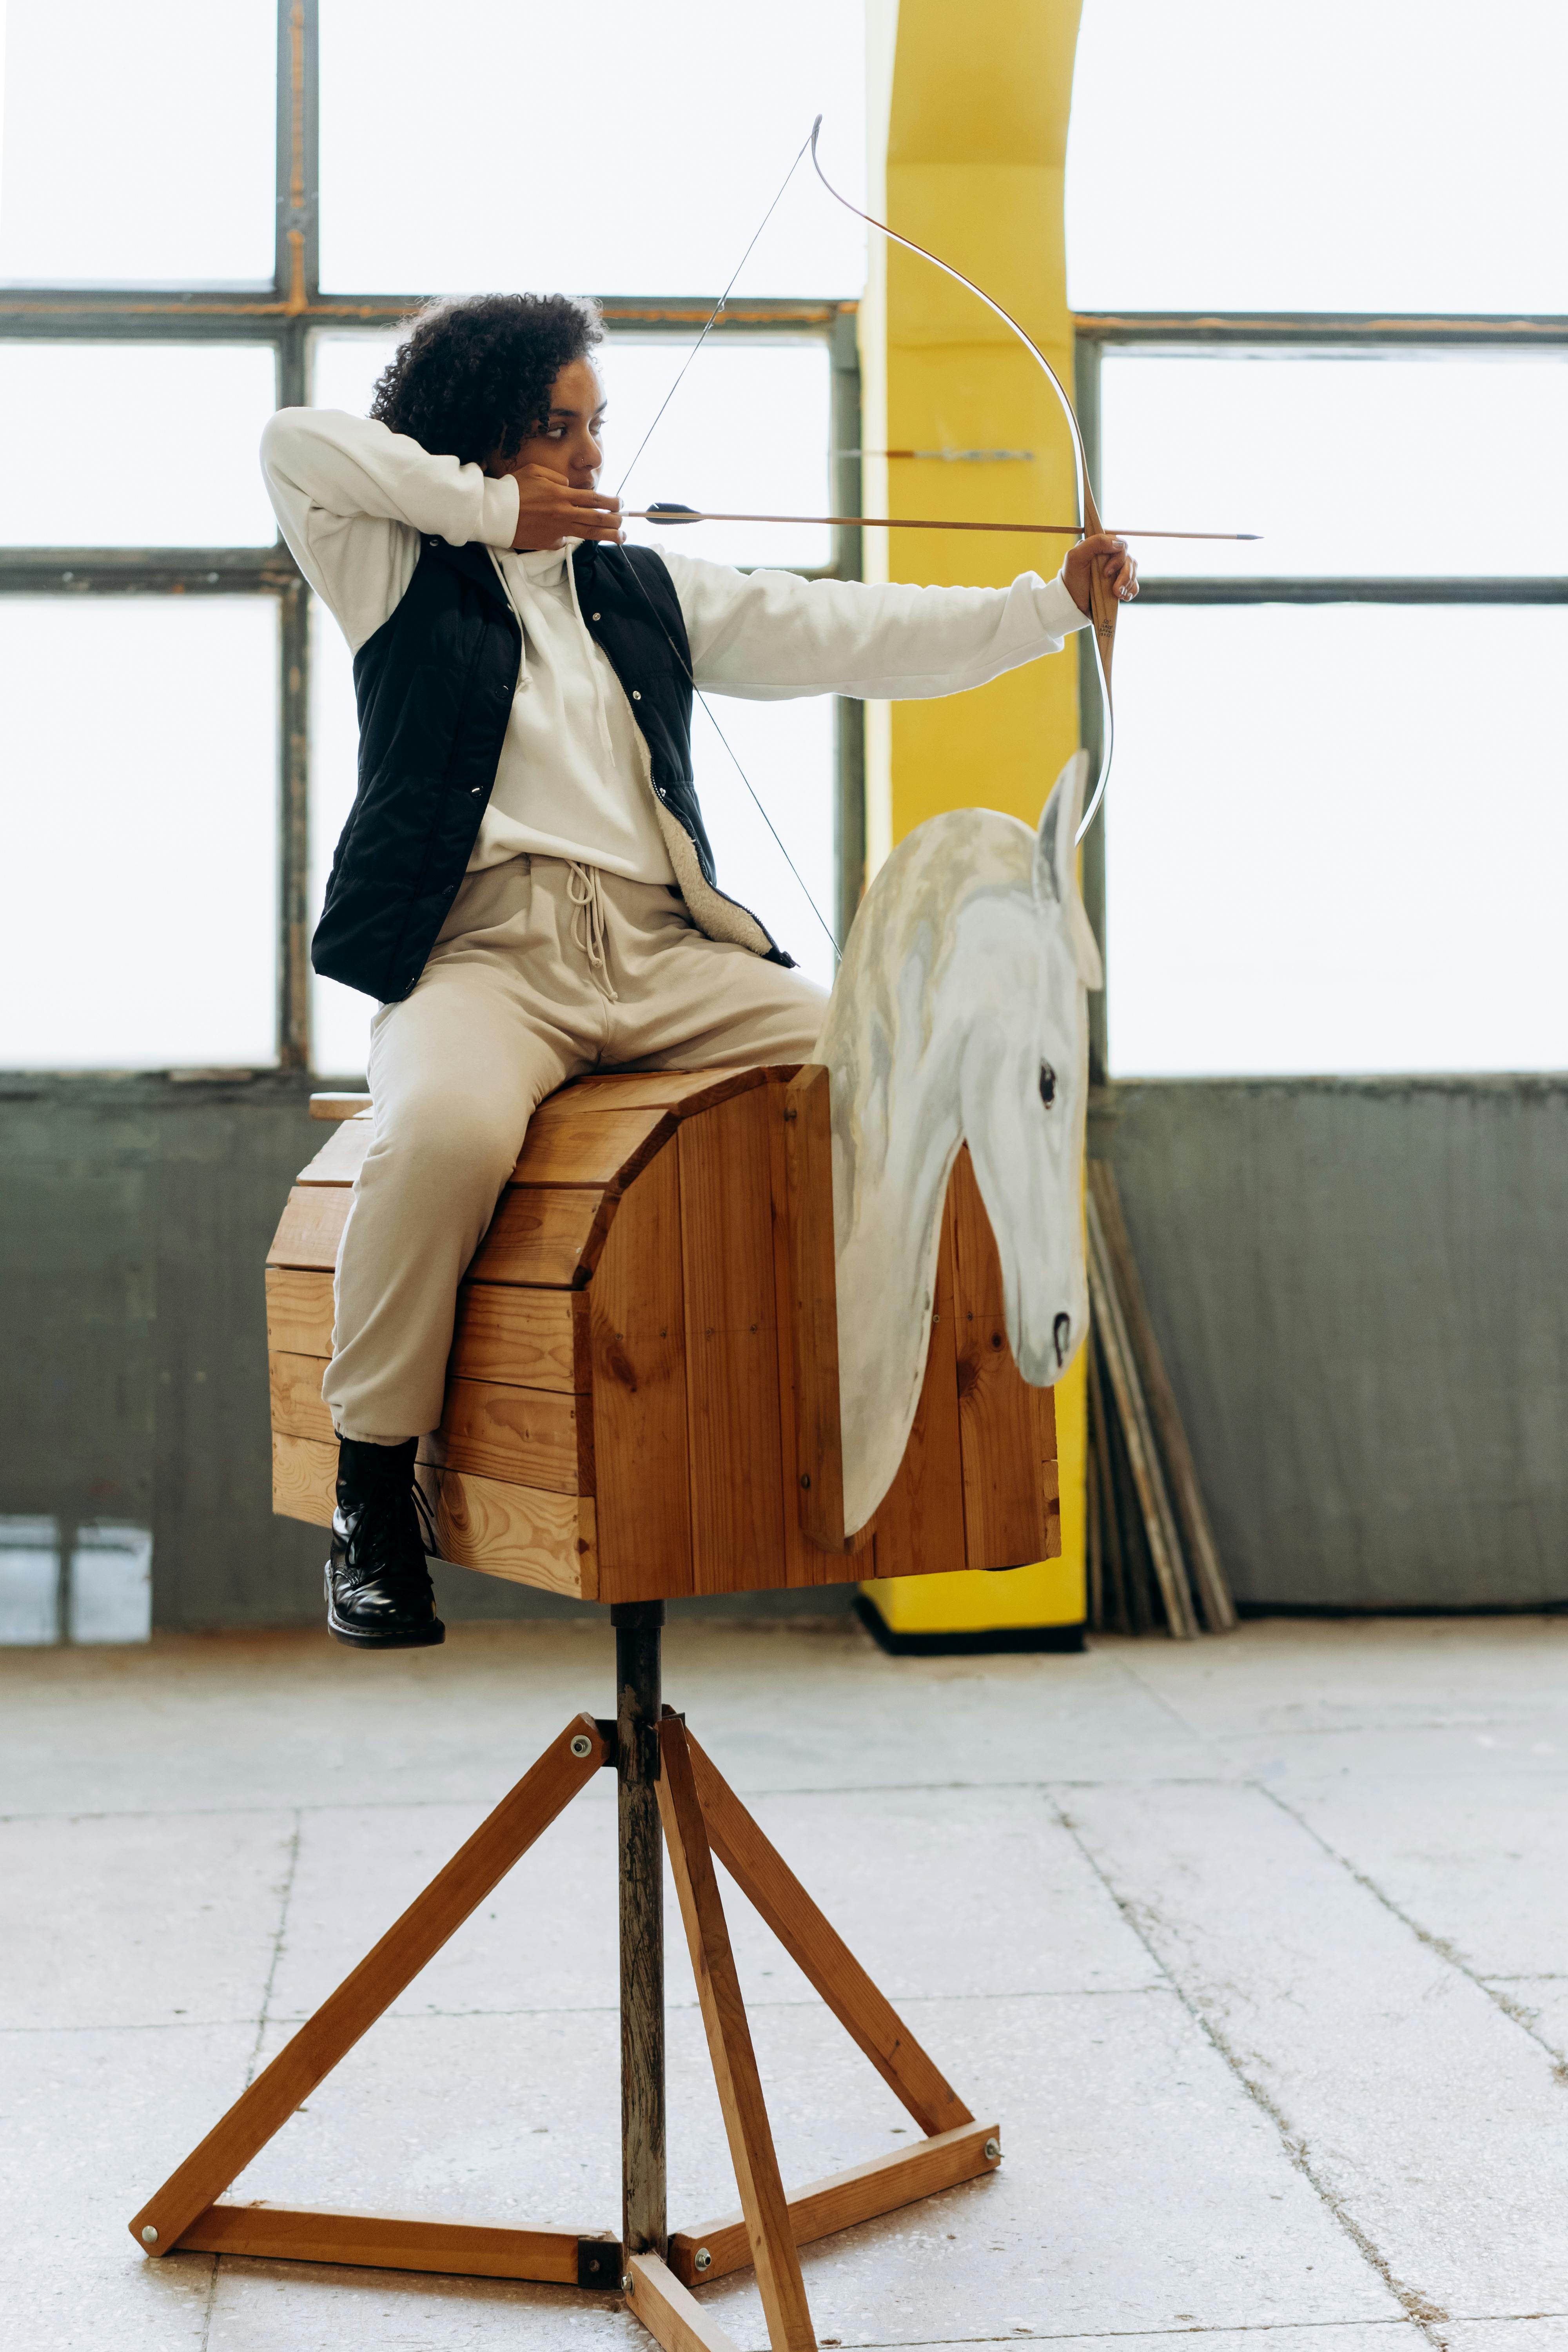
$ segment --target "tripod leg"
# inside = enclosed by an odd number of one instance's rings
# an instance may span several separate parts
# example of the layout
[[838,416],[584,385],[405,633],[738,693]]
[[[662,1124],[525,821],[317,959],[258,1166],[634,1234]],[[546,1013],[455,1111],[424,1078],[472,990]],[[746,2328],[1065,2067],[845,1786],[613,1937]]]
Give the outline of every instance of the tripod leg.
[[768,1926],[926,2134],[942,2135],[974,2120],[951,2086],[694,1739],[688,1740],[692,1768],[711,1846]]
[[616,1604],[611,1611],[616,1645],[623,2215],[625,2253],[666,2254],[666,2090],[662,1847],[658,1790],[663,1601]]
[[130,2230],[146,2250],[160,2255],[173,2250],[184,2231],[226,2188],[490,1892],[511,1866],[606,1759],[605,1745],[593,1718],[581,1715],[571,1723],[375,1947],[305,2023],[132,2220]]
[[684,1725],[676,1716],[665,1717],[658,1735],[663,1769],[657,1789],[756,2275],[773,2352],[816,2352],[816,2339],[724,1916]]

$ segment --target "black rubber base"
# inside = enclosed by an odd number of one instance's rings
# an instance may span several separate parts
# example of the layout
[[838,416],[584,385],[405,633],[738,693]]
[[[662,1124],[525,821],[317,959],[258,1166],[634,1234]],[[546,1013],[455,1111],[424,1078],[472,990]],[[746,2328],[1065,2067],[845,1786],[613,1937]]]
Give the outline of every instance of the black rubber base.
[[857,1597],[856,1614],[881,1648],[890,1655],[915,1656],[974,1655],[1025,1653],[1080,1654],[1086,1649],[1084,1623],[986,1630],[900,1633],[890,1631],[873,1602],[863,1594]]

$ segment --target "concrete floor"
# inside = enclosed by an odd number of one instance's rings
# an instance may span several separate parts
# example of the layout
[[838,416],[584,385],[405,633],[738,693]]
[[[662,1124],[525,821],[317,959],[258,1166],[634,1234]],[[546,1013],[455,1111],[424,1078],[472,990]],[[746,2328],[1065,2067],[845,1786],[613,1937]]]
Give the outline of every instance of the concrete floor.
[[[1099,1643],[1089,1656],[894,1662],[843,1621],[766,1628],[683,1622],[668,1635],[667,1690],[980,2116],[1003,2123],[1001,2172],[805,2253],[806,2285],[824,2345],[930,2347],[1040,2338],[1071,2352],[1150,2352],[1192,2336],[1209,2352],[1568,2352],[1568,1622],[1521,1620],[1254,1624],[1223,1643]],[[351,2352],[351,2347],[632,2347],[647,2340],[612,2299],[545,2289],[136,2252],[127,2218],[573,1711],[610,1709],[608,1631],[589,1625],[461,1627],[443,1652],[364,1660],[310,1634],[162,1638],[146,1650],[0,1653],[0,2003],[5,2230],[0,2289],[6,2352]],[[237,2196],[592,2229],[617,2223],[613,1790],[604,1775],[237,2184]],[[902,2113],[737,1897],[730,1911],[786,2181],[858,2161],[911,2132]],[[684,2223],[735,2202],[684,1956],[671,1951],[671,2212]],[[744,2352],[766,2343],[755,2294],[744,2276],[706,2294]]]

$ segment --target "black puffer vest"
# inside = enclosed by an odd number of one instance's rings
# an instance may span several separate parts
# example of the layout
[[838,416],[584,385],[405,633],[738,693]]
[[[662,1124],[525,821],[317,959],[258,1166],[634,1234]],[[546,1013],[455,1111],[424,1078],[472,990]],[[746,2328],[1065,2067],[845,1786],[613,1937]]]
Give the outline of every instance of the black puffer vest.
[[[410,585],[395,611],[355,655],[353,667],[360,723],[358,788],[336,851],[310,954],[316,971],[387,1003],[406,997],[417,982],[461,883],[495,780],[520,668],[520,629],[487,548],[426,538]],[[691,840],[704,879],[715,885],[714,863],[694,786],[690,750],[691,678],[684,619],[668,570],[654,550],[584,542],[572,557],[584,621],[616,670],[649,750],[655,792]],[[769,961],[792,961],[774,947]]]

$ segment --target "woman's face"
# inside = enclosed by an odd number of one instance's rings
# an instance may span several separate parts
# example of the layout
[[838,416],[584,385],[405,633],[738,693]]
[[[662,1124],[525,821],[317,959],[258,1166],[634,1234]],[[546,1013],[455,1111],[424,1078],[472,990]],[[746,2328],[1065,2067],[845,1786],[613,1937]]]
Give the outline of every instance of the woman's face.
[[602,381],[592,362],[584,358],[572,362],[561,371],[551,389],[549,419],[543,431],[525,438],[512,458],[494,460],[486,470],[499,477],[530,467],[540,467],[566,478],[573,488],[594,489],[603,460],[598,436],[606,403]]

